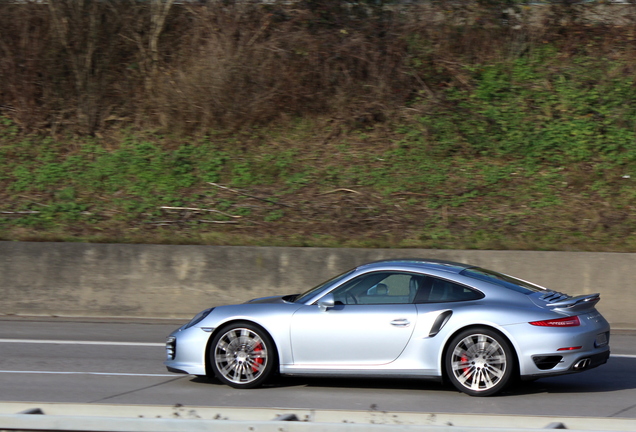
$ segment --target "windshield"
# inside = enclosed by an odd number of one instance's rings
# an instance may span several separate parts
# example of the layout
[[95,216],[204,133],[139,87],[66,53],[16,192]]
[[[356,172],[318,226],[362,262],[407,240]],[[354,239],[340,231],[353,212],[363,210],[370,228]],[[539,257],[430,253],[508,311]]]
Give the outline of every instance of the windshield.
[[322,290],[330,286],[335,284],[346,277],[354,271],[355,269],[349,270],[333,278],[326,281],[304,293],[299,295],[294,301],[296,303],[303,303],[307,301]]
[[541,287],[519,279],[503,274],[497,272],[476,267],[473,267],[463,270],[460,274],[476,279],[496,284],[515,291],[525,294],[530,294],[534,292],[541,292],[546,290]]

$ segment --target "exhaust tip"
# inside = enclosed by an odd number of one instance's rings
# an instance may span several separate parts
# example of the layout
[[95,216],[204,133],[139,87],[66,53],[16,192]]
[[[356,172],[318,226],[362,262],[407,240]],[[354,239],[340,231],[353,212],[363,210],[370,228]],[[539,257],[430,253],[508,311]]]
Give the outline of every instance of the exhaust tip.
[[579,360],[574,364],[573,369],[576,370],[581,370],[585,369],[590,365],[591,361],[591,359],[590,358],[586,358],[584,359]]

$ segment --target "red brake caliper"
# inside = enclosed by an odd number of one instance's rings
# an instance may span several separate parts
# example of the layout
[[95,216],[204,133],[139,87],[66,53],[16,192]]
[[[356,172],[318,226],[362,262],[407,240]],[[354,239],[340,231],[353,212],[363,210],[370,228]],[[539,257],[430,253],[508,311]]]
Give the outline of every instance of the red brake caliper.
[[[461,358],[462,363],[468,363],[468,358],[464,353]],[[465,373],[469,370],[469,367],[464,367],[463,370],[464,374]]]
[[[264,360],[262,357],[259,357],[254,359],[254,364],[252,367],[252,371],[254,372],[258,372],[259,368],[258,366],[263,364]],[[261,353],[263,350],[262,344],[258,343],[253,350],[254,353]]]

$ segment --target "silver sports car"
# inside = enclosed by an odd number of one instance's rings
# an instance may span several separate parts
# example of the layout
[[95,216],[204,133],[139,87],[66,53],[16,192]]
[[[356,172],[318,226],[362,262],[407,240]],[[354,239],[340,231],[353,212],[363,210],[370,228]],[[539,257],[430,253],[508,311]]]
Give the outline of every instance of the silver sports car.
[[276,375],[406,377],[447,379],[459,390],[473,396],[493,395],[518,378],[527,380],[588,370],[607,362],[609,355],[610,325],[594,307],[600,299],[599,293],[572,297],[504,274],[465,264],[429,259],[382,260],[363,265],[337,276],[302,294],[255,299],[243,304],[207,308],[169,336],[166,343],[167,359],[165,363],[169,371],[204,376],[215,376],[222,382],[236,388],[253,388]]

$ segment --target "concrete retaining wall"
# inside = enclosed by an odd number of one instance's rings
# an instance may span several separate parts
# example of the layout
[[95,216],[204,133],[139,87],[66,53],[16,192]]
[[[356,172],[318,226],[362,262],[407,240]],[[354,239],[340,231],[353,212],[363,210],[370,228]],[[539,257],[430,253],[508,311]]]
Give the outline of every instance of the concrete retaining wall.
[[188,319],[205,307],[242,301],[261,296],[301,292],[336,274],[367,261],[399,257],[419,257],[444,259],[474,264],[513,275],[570,294],[602,293],[598,308],[615,328],[636,329],[636,292],[631,271],[636,269],[636,254],[511,251],[484,251],[302,248],[143,245],[55,243],[0,242],[0,315],[30,315],[95,317],[102,316]]

